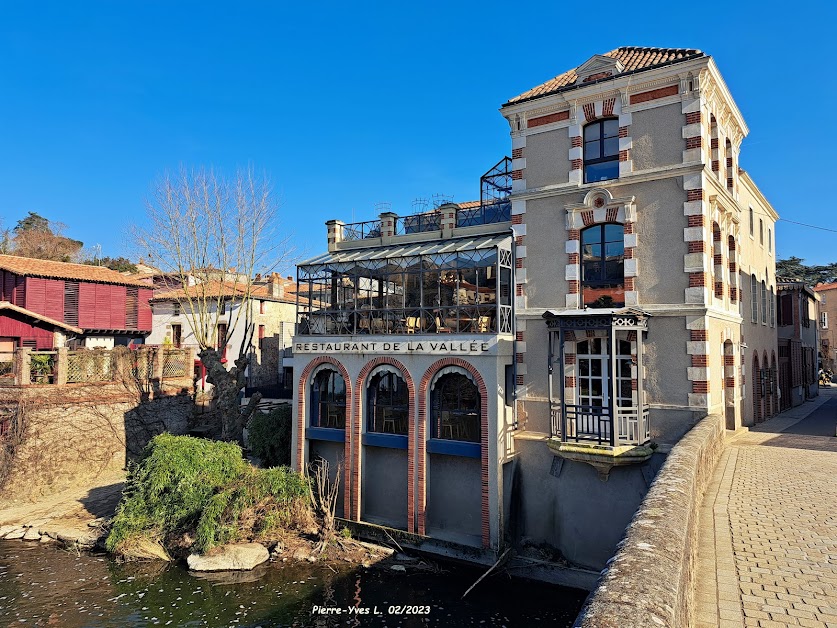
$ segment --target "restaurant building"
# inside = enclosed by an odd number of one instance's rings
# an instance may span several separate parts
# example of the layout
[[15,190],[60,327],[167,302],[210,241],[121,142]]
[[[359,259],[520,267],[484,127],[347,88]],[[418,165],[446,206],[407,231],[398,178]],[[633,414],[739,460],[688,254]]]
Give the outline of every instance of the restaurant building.
[[398,528],[427,538],[496,551],[505,544],[553,549],[575,564],[600,569],[615,547],[669,447],[708,413],[723,413],[731,430],[779,411],[776,401],[753,401],[751,369],[776,356],[774,224],[778,216],[739,164],[740,145],[748,130],[711,57],[692,49],[616,48],[506,102],[500,110],[511,127],[511,154],[482,176],[480,202],[442,205],[411,217],[386,212],[373,221],[351,224],[328,222],[328,252],[299,266],[297,282],[324,306],[301,315],[294,341],[295,390],[294,461],[299,469],[320,457],[344,466],[340,514],[349,519]]

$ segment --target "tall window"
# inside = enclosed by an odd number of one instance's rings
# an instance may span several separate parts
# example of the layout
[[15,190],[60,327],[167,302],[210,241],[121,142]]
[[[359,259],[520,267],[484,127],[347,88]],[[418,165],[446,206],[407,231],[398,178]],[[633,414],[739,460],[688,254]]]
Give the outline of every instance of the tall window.
[[315,377],[311,391],[311,406],[310,427],[345,429],[346,411],[346,388],[342,375],[331,369],[320,371]]
[[751,295],[752,317],[752,322],[754,323],[758,322],[758,281],[754,273],[751,277]]
[[405,381],[398,374],[391,372],[381,372],[371,378],[368,389],[367,431],[372,432],[408,435],[408,418],[409,396]]
[[772,252],[772,229],[768,228],[768,252]]
[[601,224],[584,229],[581,234],[582,262],[582,280],[583,302],[585,306],[596,307],[612,307],[624,305],[624,226],[617,224]]
[[761,321],[763,325],[767,323],[767,297],[766,282],[762,280],[761,285],[761,307],[762,317]]
[[763,221],[761,218],[759,221],[759,234],[760,244],[764,246],[764,232]]
[[179,348],[181,347],[182,339],[182,326],[179,324],[172,324],[172,343],[174,347]]
[[754,211],[752,207],[750,207],[749,210],[749,232],[751,237],[754,236]]
[[775,327],[775,315],[776,301],[773,289],[771,286],[769,297],[770,319],[770,327]]
[[619,172],[619,140],[618,136],[619,124],[617,119],[605,119],[588,124],[584,129],[584,167],[585,183],[618,178]]
[[440,377],[433,390],[432,399],[431,438],[465,441],[479,443],[481,434],[480,423],[480,396],[476,385],[466,375],[459,373],[449,373]]

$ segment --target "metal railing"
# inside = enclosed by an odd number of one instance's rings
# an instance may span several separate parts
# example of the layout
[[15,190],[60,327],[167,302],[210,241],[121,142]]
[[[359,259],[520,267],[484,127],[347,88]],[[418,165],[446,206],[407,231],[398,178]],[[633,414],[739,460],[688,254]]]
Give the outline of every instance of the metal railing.
[[511,220],[511,205],[510,201],[500,202],[467,209],[461,209],[457,212],[456,221],[456,227],[465,227],[505,222]]
[[431,212],[397,217],[394,222],[394,235],[403,235],[433,231],[437,231],[441,229],[441,214],[435,211]]
[[382,227],[381,220],[373,220],[347,224],[343,226],[343,241],[354,241],[372,238],[379,238],[382,234]]
[[613,420],[610,415],[610,408],[597,406],[570,404],[566,404],[562,417],[562,404],[553,401],[550,405],[550,414],[553,437],[560,437],[562,441],[580,442],[584,441],[610,445],[641,445],[650,441],[649,407],[645,405],[640,409],[633,407],[618,407],[614,408],[617,433],[613,434],[612,427]]

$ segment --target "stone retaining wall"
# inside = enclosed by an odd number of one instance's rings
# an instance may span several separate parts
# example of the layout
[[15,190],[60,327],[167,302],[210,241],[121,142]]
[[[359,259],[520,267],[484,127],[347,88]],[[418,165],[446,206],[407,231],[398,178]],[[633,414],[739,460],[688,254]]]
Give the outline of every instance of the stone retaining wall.
[[162,383],[155,382],[153,390],[141,390],[130,382],[108,382],[97,384],[78,384],[0,388],[0,408],[4,413],[15,412],[22,420],[23,430],[22,439],[11,455],[2,459],[3,500],[32,500],[61,490],[110,470],[124,468],[128,459],[137,456],[153,436],[164,431],[181,434],[186,432],[193,408],[191,380],[166,380]]
[[578,617],[575,625],[587,628],[667,626],[677,628],[693,625],[694,607],[692,596],[695,578],[699,512],[703,497],[724,447],[724,421],[722,415],[710,415],[702,420],[684,436],[672,450],[628,528],[619,548]]

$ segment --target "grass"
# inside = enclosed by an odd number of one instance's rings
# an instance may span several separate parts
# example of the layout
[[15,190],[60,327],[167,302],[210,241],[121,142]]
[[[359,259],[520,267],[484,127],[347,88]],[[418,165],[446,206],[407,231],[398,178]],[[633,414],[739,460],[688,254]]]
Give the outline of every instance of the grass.
[[130,468],[122,500],[117,510],[106,544],[107,550],[127,557],[147,555],[149,543],[168,549],[190,538],[189,548],[203,553],[217,545],[238,540],[266,537],[289,527],[310,525],[312,518],[308,501],[308,485],[303,477],[287,468],[255,469],[243,459],[240,447],[236,444],[163,434],[152,439],[139,462]]

